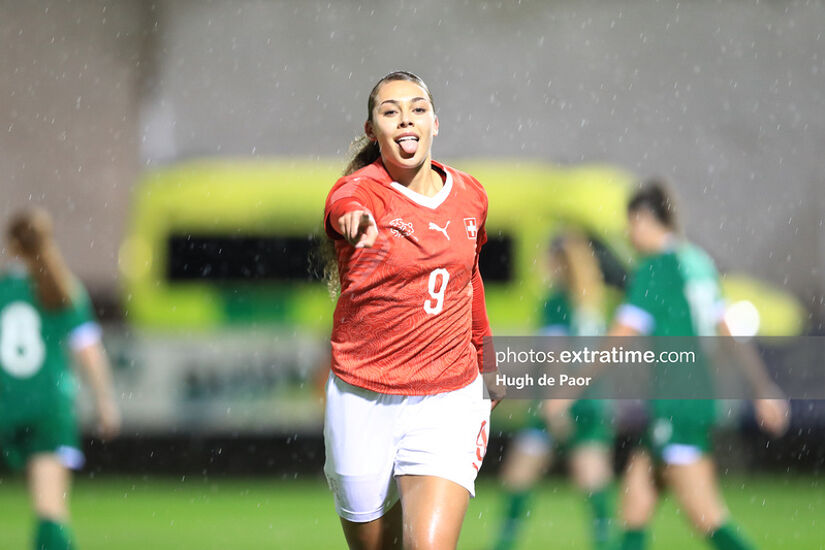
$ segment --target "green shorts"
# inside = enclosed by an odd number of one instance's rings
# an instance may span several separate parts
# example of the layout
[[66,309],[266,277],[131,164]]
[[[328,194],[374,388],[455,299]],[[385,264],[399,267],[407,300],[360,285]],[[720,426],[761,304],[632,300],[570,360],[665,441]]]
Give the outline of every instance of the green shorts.
[[24,467],[31,457],[38,454],[51,453],[57,454],[62,463],[68,468],[76,470],[83,466],[85,459],[81,450],[76,419],[70,406],[56,408],[40,415],[13,421],[0,421],[0,457],[13,470],[18,470]]
[[643,443],[650,451],[657,461],[667,464],[689,464],[712,451],[712,431],[715,419],[715,402],[708,400],[669,400],[667,401],[656,401],[651,404],[651,419],[644,437]]
[[[577,400],[570,408],[570,414],[574,424],[573,432],[567,441],[559,442],[561,452],[568,452],[580,446],[595,443],[609,446],[613,445],[614,433],[611,415],[611,408],[608,402],[604,400],[585,400]],[[538,402],[530,408],[528,415],[527,428],[531,430],[547,430],[544,420],[539,411]]]
[[614,439],[614,433],[612,421],[611,408],[608,402],[604,400],[585,399],[576,401],[570,409],[570,414],[575,424],[575,428],[569,440],[564,445],[571,450],[583,445],[596,443],[608,446],[612,446]]

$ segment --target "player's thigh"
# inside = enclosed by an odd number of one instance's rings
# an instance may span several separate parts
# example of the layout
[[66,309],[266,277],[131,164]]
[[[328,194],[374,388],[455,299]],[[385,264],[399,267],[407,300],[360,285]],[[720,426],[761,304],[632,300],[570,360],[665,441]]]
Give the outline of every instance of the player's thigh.
[[403,512],[405,548],[422,549],[434,548],[443,549],[454,548],[457,542],[469,498],[475,494],[475,480],[485,454],[489,435],[490,401],[484,398],[483,381],[480,376],[465,387],[451,392],[423,397],[407,410],[394,469],[400,492]]
[[705,455],[692,462],[684,464],[669,464],[665,466],[664,473],[665,480],[675,497],[679,505],[684,511],[692,525],[701,533],[706,534],[713,532],[723,524],[727,517],[727,511],[719,489],[713,462],[709,456]]
[[545,429],[527,428],[518,433],[508,448],[502,465],[501,476],[502,484],[509,490],[518,491],[525,490],[535,485],[550,466],[552,455],[552,443]]
[[612,448],[597,442],[590,442],[577,445],[570,453],[570,469],[571,475],[577,487],[585,491],[594,491],[605,487],[612,481],[613,477]]
[[470,495],[466,488],[450,480],[433,476],[403,475],[398,478],[403,514],[403,527],[404,549],[409,550],[447,550],[456,548],[463,521],[468,505]]
[[613,427],[612,408],[609,402],[602,400],[590,400],[584,399],[576,402],[570,410],[575,423],[575,429],[567,446],[569,457],[569,468],[575,484],[582,490],[591,491],[599,489],[607,485],[613,478],[612,452],[615,436]]
[[640,528],[645,526],[652,517],[658,496],[654,478],[654,464],[649,453],[639,448],[631,454],[622,479],[621,497],[619,502],[621,519],[627,528]]
[[30,456],[27,465],[27,477],[30,495],[35,513],[38,517],[51,519],[63,522],[68,519],[68,499],[71,477],[70,471],[63,463],[59,455],[52,453],[41,453]]
[[402,513],[400,501],[394,504],[383,516],[372,521],[359,523],[353,522],[340,518],[346,540],[350,550],[397,550],[402,548],[403,539],[402,532]]

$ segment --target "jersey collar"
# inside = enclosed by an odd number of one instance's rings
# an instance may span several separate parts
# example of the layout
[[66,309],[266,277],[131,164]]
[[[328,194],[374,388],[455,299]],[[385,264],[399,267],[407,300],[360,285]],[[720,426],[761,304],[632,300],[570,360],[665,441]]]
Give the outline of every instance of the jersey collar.
[[[448,197],[451,191],[453,184],[453,178],[451,172],[443,165],[435,161],[431,161],[431,165],[439,172],[444,174],[444,184],[441,190],[433,196],[427,196],[411,190],[405,186],[395,181],[390,181],[389,186],[413,202],[417,204],[433,210],[439,207]],[[389,175],[384,168],[388,180]]]
[[679,239],[672,231],[665,236],[662,252],[666,253],[675,251],[679,244]]

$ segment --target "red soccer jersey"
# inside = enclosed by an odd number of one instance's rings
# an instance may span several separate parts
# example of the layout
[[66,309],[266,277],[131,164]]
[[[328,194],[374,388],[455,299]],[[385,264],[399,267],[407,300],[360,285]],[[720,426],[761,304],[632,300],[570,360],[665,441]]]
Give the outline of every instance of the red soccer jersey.
[[[341,379],[353,385],[382,393],[409,395],[424,395],[451,391],[469,384],[479,373],[481,337],[490,333],[483,305],[483,287],[477,271],[478,250],[486,240],[487,195],[481,185],[471,176],[433,161],[432,165],[442,176],[444,187],[433,198],[421,195],[393,181],[380,160],[337,181],[327,197],[325,212],[326,232],[334,239],[340,274],[341,292],[334,315],[332,338],[332,370]],[[342,238],[329,221],[355,209],[364,209],[373,214],[379,233],[372,248],[356,249]]]

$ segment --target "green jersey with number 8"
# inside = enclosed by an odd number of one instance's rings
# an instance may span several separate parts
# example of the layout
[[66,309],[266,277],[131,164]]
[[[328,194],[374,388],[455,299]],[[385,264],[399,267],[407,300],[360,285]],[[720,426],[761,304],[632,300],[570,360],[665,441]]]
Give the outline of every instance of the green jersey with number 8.
[[84,290],[78,286],[70,305],[58,310],[46,310],[41,306],[32,280],[25,271],[15,269],[0,274],[0,423],[6,425],[20,423],[38,417],[51,410],[64,410],[66,406],[72,406],[76,391],[76,383],[70,364],[70,350],[82,348],[85,342],[97,341],[100,335],[100,328],[93,319],[89,300]]

